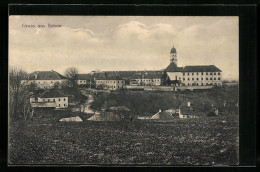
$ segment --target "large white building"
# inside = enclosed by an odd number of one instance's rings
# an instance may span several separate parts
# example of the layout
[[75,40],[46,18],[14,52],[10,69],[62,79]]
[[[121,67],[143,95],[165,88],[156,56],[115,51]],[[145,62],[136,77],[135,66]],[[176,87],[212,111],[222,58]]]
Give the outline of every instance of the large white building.
[[189,86],[200,86],[213,85],[222,86],[222,71],[214,65],[210,65],[190,66],[178,67],[177,62],[177,52],[175,48],[173,47],[170,52],[170,63],[165,70],[171,81],[179,81],[182,85]]
[[67,78],[64,76],[55,71],[51,70],[53,71],[36,71],[30,74],[27,79],[22,81],[22,83],[30,85],[29,84],[35,83],[37,87],[37,88],[42,89],[49,89],[53,88],[56,83],[60,84],[67,81]]

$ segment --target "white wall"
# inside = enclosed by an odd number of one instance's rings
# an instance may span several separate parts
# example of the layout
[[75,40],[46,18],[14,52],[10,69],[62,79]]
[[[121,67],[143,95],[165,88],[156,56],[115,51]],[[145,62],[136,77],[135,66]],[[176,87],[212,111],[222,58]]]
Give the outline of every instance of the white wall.
[[[54,102],[56,103],[56,107],[57,109],[62,108],[68,108],[68,97],[58,97],[54,98],[38,98],[38,102],[40,103],[49,102]],[[30,103],[34,102],[35,100],[35,98],[30,98]]]

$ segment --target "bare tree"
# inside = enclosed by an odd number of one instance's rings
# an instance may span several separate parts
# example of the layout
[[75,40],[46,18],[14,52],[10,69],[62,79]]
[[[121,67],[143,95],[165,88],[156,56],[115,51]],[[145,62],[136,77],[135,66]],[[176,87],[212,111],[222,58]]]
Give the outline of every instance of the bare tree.
[[65,72],[65,75],[68,79],[72,85],[74,89],[77,85],[76,81],[77,79],[78,69],[74,67],[69,67],[71,68],[67,68]]
[[18,67],[14,67],[10,69],[9,76],[9,89],[10,107],[10,114],[12,117],[16,117],[17,116],[19,100],[19,96],[22,88],[22,80],[24,80],[26,78],[27,74],[24,70]]

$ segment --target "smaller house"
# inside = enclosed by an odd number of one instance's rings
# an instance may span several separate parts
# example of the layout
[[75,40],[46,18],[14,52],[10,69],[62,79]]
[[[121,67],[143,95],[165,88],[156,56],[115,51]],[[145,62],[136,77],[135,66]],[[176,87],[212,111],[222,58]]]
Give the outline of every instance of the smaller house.
[[92,77],[91,78],[91,74],[76,74],[76,79],[77,77],[76,81],[79,86],[85,86],[90,85]]
[[194,113],[196,113],[191,105],[191,103],[189,102],[185,105],[181,105],[179,109],[179,118],[198,118],[198,116]]
[[144,72],[142,73],[137,73],[132,76],[130,80],[130,85],[133,86],[157,86],[161,85],[162,81],[162,75],[164,74],[160,73],[150,73]]
[[42,93],[43,94],[39,94],[33,95],[30,99],[31,107],[34,108],[52,108],[57,109],[68,108],[68,96],[65,95],[59,91],[55,90],[47,90]]
[[105,75],[100,75],[97,77],[95,79],[96,86],[97,88],[102,87],[105,89],[114,90],[123,89],[125,86],[125,80],[123,79],[118,75],[107,75],[103,74]]

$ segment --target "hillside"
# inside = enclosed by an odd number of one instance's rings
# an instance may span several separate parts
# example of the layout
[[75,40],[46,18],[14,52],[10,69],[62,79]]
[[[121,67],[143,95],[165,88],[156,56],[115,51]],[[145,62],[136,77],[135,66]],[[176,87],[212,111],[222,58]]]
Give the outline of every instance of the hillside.
[[171,108],[177,108],[182,104],[186,104],[188,101],[191,102],[192,106],[197,109],[203,111],[207,110],[207,107],[211,106],[212,104],[216,107],[221,108],[226,100],[226,113],[230,113],[234,114],[237,108],[235,106],[238,101],[238,87],[233,87],[228,89],[215,87],[214,89],[206,91],[195,91],[173,92],[167,92],[145,91],[131,91],[127,90],[121,91],[113,91],[109,93],[105,92],[101,92],[93,94],[94,98],[94,101],[92,105],[93,109],[99,110],[106,100],[109,106],[125,106],[131,110],[135,115],[151,115],[156,113],[160,109],[165,110]]

